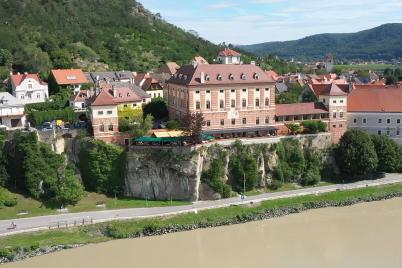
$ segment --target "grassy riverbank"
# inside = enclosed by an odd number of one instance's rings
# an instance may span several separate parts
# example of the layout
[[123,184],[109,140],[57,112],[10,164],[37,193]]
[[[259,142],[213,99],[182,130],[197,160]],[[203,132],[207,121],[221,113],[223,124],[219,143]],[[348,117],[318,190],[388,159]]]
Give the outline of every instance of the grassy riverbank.
[[[169,217],[154,219],[134,220],[99,224],[65,230],[58,230],[16,235],[0,238],[0,253],[3,257],[7,257],[11,260],[16,256],[27,256],[33,252],[38,252],[39,248],[46,249],[50,247],[58,245],[67,246],[71,245],[95,243],[107,241],[114,239],[136,237],[143,235],[155,235],[168,232],[172,232],[232,224],[268,218],[276,217],[298,212],[317,207],[334,206],[342,206],[349,205],[361,202],[391,198],[397,196],[402,196],[402,184],[395,184],[391,185],[376,187],[371,187],[355,190],[334,192],[320,195],[315,195],[266,201],[259,204],[249,204],[242,206],[234,206],[225,208],[202,211],[196,214],[192,213]],[[32,255],[41,255],[40,252]]]
[[[139,200],[124,198],[110,198],[103,194],[93,193],[87,192],[83,198],[74,206],[68,206],[67,209],[71,212],[82,212],[99,210],[116,209],[155,207],[174,206],[186,205],[191,204],[191,202],[181,201],[161,201]],[[19,193],[14,193],[4,188],[0,187],[0,193],[8,197],[8,199],[13,199],[17,200],[17,205],[12,207],[0,206],[0,220],[22,218],[57,214],[59,211],[50,204],[45,204],[41,202],[25,196]]]

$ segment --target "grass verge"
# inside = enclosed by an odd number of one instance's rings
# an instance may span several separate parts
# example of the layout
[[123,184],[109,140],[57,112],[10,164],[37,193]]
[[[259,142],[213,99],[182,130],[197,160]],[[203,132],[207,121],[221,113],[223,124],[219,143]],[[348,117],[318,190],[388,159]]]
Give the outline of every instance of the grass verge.
[[[32,255],[32,251],[57,245],[66,246],[70,245],[96,243],[114,239],[136,237],[144,235],[156,235],[165,233],[232,224],[281,216],[306,210],[318,207],[333,206],[345,206],[367,201],[372,201],[386,199],[398,196],[402,196],[402,184],[394,184],[385,186],[373,187],[369,187],[361,189],[345,191],[340,191],[318,195],[313,195],[267,201],[261,203],[257,205],[233,206],[225,208],[201,211],[196,214],[192,213],[169,217],[152,219],[134,220],[97,224],[65,230],[47,231],[4,237],[0,239],[0,257],[5,257],[11,261],[16,260],[15,257],[28,256]],[[285,211],[285,213],[276,213],[276,211]],[[34,255],[41,255],[40,252]]]

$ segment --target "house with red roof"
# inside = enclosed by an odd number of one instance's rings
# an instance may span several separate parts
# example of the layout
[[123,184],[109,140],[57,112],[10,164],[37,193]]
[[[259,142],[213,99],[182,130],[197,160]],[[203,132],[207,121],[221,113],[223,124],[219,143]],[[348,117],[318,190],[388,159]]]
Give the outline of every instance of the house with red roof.
[[402,87],[398,86],[364,85],[356,85],[350,93],[348,97],[348,103],[347,107],[348,115],[348,127],[362,130],[374,135],[387,135],[394,140],[400,145],[402,145],[402,138],[401,134],[402,126]]
[[23,104],[38,103],[44,102],[48,99],[49,95],[48,88],[48,84],[41,80],[38,74],[32,74],[26,73],[22,74],[19,73],[10,75],[9,83],[11,91],[13,96]]
[[228,48],[226,48],[218,54],[218,62],[222,64],[241,64],[241,54],[238,52]]
[[134,80],[136,85],[139,87],[151,96],[151,98],[163,98],[164,96],[164,87],[162,83],[158,78],[158,75],[150,73],[140,73],[136,75]]
[[81,89],[82,85],[89,83],[84,73],[81,69],[60,69],[56,70],[51,70],[52,77],[57,85],[57,86],[62,87],[70,87],[74,88],[74,91],[77,92]]

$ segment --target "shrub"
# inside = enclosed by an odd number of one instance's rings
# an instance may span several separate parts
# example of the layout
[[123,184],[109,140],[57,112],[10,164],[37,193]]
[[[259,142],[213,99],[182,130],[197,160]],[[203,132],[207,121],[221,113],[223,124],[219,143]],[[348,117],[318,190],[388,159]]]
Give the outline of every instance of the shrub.
[[10,200],[6,200],[3,202],[4,206],[9,207],[13,207],[17,205],[18,204],[18,200],[16,199],[8,199]]
[[168,120],[166,127],[170,130],[175,130],[180,128],[180,123],[178,121],[174,120],[170,120],[169,122]]
[[273,190],[277,190],[282,187],[283,183],[282,181],[278,180],[273,180],[271,184],[270,183],[269,188]]
[[327,126],[324,122],[320,121],[316,121],[310,120],[308,121],[306,121],[302,122],[302,126],[306,129],[309,131],[307,132],[314,134],[322,132],[326,132],[327,130]]
[[206,184],[210,187],[216,192],[220,193],[221,197],[224,198],[229,198],[231,193],[231,187],[223,182],[222,179],[223,175],[223,165],[222,160],[218,159],[214,159],[211,165],[211,167],[209,171],[203,173],[201,177],[201,181]]

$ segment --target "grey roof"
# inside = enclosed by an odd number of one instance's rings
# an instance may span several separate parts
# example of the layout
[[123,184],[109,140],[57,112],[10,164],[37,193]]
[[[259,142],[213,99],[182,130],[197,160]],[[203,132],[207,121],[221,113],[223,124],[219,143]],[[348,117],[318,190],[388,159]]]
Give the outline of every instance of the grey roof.
[[110,72],[93,72],[87,73],[85,74],[88,80],[94,83],[95,83],[99,80],[101,82],[118,82],[122,80],[133,79],[134,79],[134,76],[132,72],[126,71],[114,71]]
[[284,83],[276,83],[276,86],[277,92],[282,93],[288,91],[288,86]]
[[15,107],[22,106],[23,108],[24,104],[21,101],[16,98],[9,93],[7,92],[0,92],[0,108],[7,107]]

